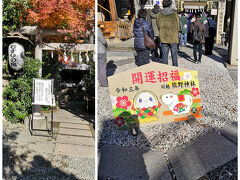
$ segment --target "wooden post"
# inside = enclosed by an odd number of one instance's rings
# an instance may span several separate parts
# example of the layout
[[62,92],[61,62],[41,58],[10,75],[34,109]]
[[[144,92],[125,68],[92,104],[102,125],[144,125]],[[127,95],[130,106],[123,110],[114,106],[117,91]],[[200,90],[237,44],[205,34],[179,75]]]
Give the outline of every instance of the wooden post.
[[116,22],[118,18],[116,7],[115,0],[109,0],[109,4],[112,18],[112,21]]

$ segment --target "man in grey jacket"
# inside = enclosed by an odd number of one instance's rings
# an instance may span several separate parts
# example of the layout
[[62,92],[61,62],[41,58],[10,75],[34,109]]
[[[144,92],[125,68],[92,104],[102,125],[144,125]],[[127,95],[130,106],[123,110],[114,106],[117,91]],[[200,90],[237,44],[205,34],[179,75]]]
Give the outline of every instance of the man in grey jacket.
[[[158,4],[156,4],[155,3],[154,8],[150,14],[149,13],[150,21],[151,23],[153,28],[154,34],[154,40],[156,44],[156,48],[153,50],[152,51],[152,55],[157,59],[162,57],[160,42],[159,35],[159,31],[157,25],[157,15],[160,11],[160,8]],[[158,49],[160,49],[160,56],[158,53]]]
[[105,40],[100,28],[99,27],[97,28],[98,32],[98,79],[100,86],[105,87],[109,86],[108,85],[106,71],[107,62],[106,55],[106,49],[108,46],[107,42],[105,41],[107,40]]

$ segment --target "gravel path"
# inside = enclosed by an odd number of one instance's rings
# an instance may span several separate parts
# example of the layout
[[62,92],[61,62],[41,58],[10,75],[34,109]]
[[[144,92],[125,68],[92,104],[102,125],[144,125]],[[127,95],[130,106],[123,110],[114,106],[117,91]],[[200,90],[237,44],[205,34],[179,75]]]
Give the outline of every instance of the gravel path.
[[[126,131],[117,131],[113,122],[113,116],[110,97],[108,88],[98,87],[98,138],[100,143],[116,144],[126,146],[136,146],[142,148],[149,148],[166,152],[170,149],[196,138],[204,134],[223,127],[233,122],[237,121],[237,89],[227,70],[224,66],[221,58],[213,54],[211,57],[203,56],[202,63],[197,65],[179,56],[179,67],[195,70],[199,72],[200,91],[202,100],[203,112],[204,117],[198,120],[200,124],[196,125],[190,125],[184,122],[180,122],[157,125],[140,127],[141,133],[138,137],[133,137]],[[114,74],[128,70],[136,67],[135,62],[117,67]],[[118,56],[116,57],[109,57],[107,58],[118,62],[122,57]],[[188,53],[191,57],[192,50],[188,48],[186,54]],[[169,65],[171,64],[171,60],[169,60]]]

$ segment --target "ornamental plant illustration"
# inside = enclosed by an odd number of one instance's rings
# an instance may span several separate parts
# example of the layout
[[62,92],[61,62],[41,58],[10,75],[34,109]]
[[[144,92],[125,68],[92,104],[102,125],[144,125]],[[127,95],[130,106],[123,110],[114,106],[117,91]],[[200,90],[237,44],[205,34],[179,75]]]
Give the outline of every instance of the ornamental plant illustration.
[[111,97],[112,103],[112,104],[114,107],[113,111],[115,119],[114,123],[115,123],[117,127],[122,129],[126,129],[128,128],[127,125],[128,125],[130,120],[131,120],[131,101],[129,101],[128,96],[122,96],[117,97]]

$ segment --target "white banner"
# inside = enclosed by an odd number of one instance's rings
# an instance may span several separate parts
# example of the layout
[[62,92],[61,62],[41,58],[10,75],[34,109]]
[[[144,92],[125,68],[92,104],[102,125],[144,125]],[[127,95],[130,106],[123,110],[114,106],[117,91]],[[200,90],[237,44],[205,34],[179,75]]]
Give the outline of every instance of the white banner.
[[54,98],[53,97],[53,80],[50,80],[34,79],[34,93],[33,100],[34,100],[33,104],[40,105],[53,105],[55,104],[54,100],[56,99]]

